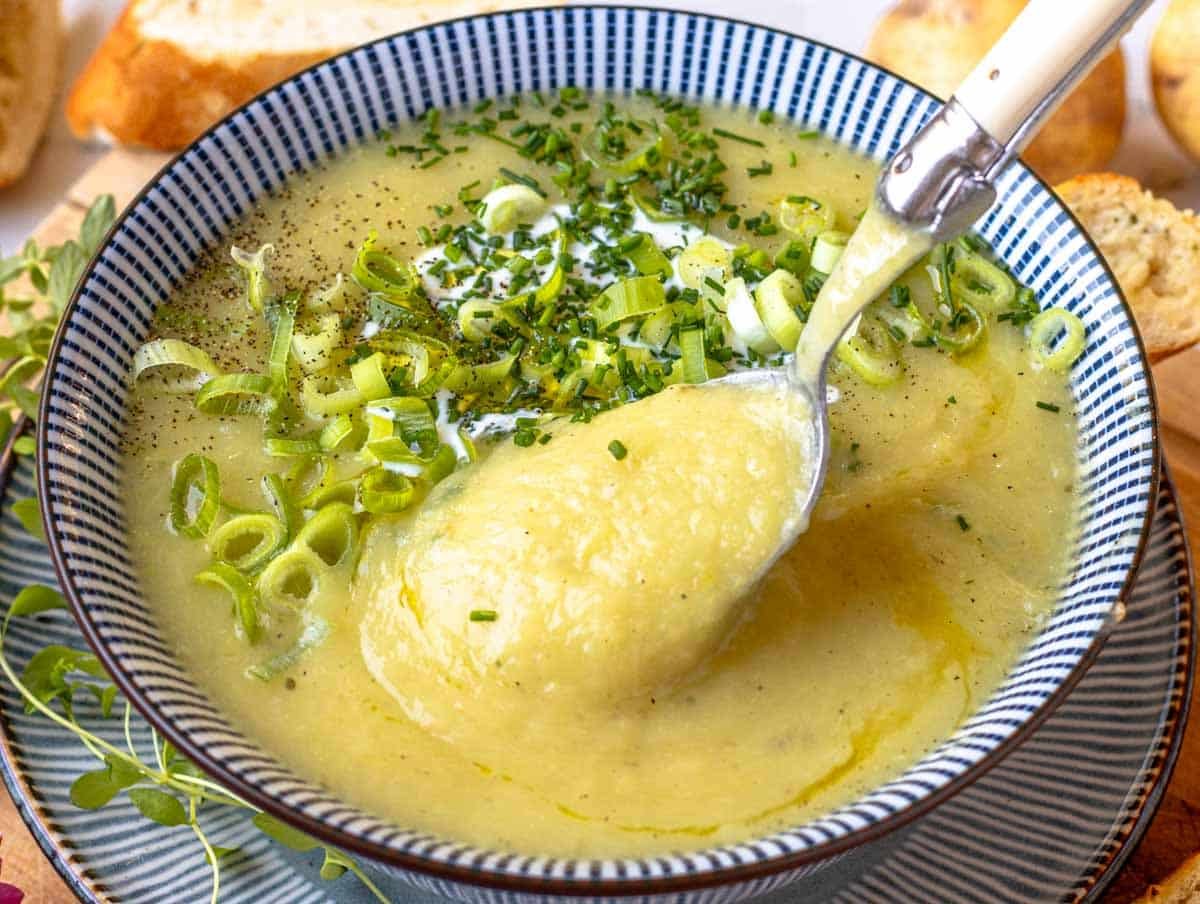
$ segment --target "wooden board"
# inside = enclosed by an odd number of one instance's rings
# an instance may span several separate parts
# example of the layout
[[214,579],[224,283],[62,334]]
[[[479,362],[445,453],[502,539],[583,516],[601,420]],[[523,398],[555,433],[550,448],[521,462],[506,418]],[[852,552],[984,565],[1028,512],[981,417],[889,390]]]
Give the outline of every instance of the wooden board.
[[[1178,764],[1160,809],[1143,840],[1105,896],[1105,902],[1133,902],[1152,884],[1160,882],[1200,847],[1200,706],[1193,697],[1194,717],[1188,726]],[[1153,372],[1159,401],[1163,445],[1180,498],[1192,549],[1200,552],[1200,346],[1158,364]],[[119,206],[124,206],[169,158],[165,155],[116,149],[86,173],[36,232],[40,242],[59,242],[76,234],[84,213],[95,196],[108,191],[116,196]],[[3,878],[28,891],[30,901],[65,904],[75,900],[39,851],[6,795],[0,795],[0,835],[3,839]]]

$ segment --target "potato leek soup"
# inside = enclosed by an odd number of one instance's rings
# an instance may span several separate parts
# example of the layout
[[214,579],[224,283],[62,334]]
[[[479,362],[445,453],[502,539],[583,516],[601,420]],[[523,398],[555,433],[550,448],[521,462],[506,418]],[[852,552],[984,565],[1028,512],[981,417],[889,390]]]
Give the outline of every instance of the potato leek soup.
[[746,839],[814,817],[895,776],[953,730],[995,688],[1044,617],[1064,579],[1075,514],[1075,422],[1066,372],[1084,344],[1082,324],[1064,312],[1043,312],[975,237],[939,246],[874,301],[838,348],[830,373],[832,468],[806,534],[763,575],[813,479],[811,413],[797,396],[771,384],[700,386],[731,371],[784,364],[799,341],[814,300],[871,197],[877,167],[817,135],[759,116],[647,96],[607,99],[568,89],[424,117],[297,178],[258,206],[159,309],[154,335],[134,356],[135,399],[125,448],[125,495],[141,586],[180,659],[236,725],[300,774],[397,823],[474,844],[534,854],[580,857],[644,854]]

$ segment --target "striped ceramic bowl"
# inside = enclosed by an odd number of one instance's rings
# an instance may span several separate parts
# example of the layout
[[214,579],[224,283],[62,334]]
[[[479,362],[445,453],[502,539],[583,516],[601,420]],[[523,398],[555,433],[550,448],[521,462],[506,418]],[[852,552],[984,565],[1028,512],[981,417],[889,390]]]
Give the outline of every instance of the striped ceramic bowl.
[[470,900],[534,900],[556,894],[665,897],[693,891],[697,900],[731,900],[799,880],[849,848],[869,842],[957,793],[1014,747],[1061,700],[1091,662],[1114,621],[1145,542],[1158,471],[1152,388],[1136,328],[1104,262],[1054,195],[1023,166],[1009,168],[998,187],[998,201],[976,227],[1044,306],[1063,306],[1083,319],[1090,338],[1071,379],[1079,413],[1082,516],[1068,580],[1049,622],[993,696],[956,734],[897,779],[824,818],[745,843],[649,859],[563,860],[475,848],[393,824],[348,806],[245,739],[176,664],[151,616],[130,563],[120,486],[118,445],[126,418],[131,357],[149,331],[153,314],[205,247],[219,240],[260,196],[278,187],[294,172],[433,107],[459,107],[484,98],[570,85],[621,92],[645,88],[713,102],[767,109],[878,158],[888,157],[935,109],[938,103],[920,89],[851,55],[800,37],[720,18],[644,8],[572,7],[486,15],[418,29],[343,54],[271,89],[215,127],[165,168],[125,212],[86,273],[55,342],[40,422],[40,476],[45,521],[56,569],[86,635],[127,696],[178,747],[237,793],[299,827],[442,892]]

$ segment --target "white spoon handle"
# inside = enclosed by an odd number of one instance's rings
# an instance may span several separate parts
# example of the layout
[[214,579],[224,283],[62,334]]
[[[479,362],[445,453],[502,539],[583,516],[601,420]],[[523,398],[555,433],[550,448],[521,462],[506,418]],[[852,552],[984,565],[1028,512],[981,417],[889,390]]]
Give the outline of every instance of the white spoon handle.
[[1015,154],[1033,137],[1042,123],[1122,36],[1152,0],[1031,0],[958,88],[954,96],[977,123]]

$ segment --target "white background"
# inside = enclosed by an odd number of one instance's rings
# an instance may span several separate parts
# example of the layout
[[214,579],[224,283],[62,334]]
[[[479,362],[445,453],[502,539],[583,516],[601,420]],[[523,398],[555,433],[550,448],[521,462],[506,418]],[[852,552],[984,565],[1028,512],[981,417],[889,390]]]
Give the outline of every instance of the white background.
[[[1147,42],[1167,0],[1158,0],[1125,40],[1129,102],[1124,144],[1111,168],[1137,177],[1146,185],[1182,205],[1200,207],[1200,170],[1175,148],[1156,118],[1150,97],[1147,64]],[[0,191],[0,253],[11,253],[49,212],[73,182],[105,152],[103,147],[86,145],[73,138],[65,124],[61,100],[53,115],[48,135],[27,175],[15,186]],[[737,16],[817,38],[853,51],[861,51],[879,13],[890,5],[890,0],[665,0],[658,0],[658,4]],[[63,89],[70,85],[124,5],[124,0],[64,0],[68,39]],[[1081,0],[1061,0],[1064,7]]]

